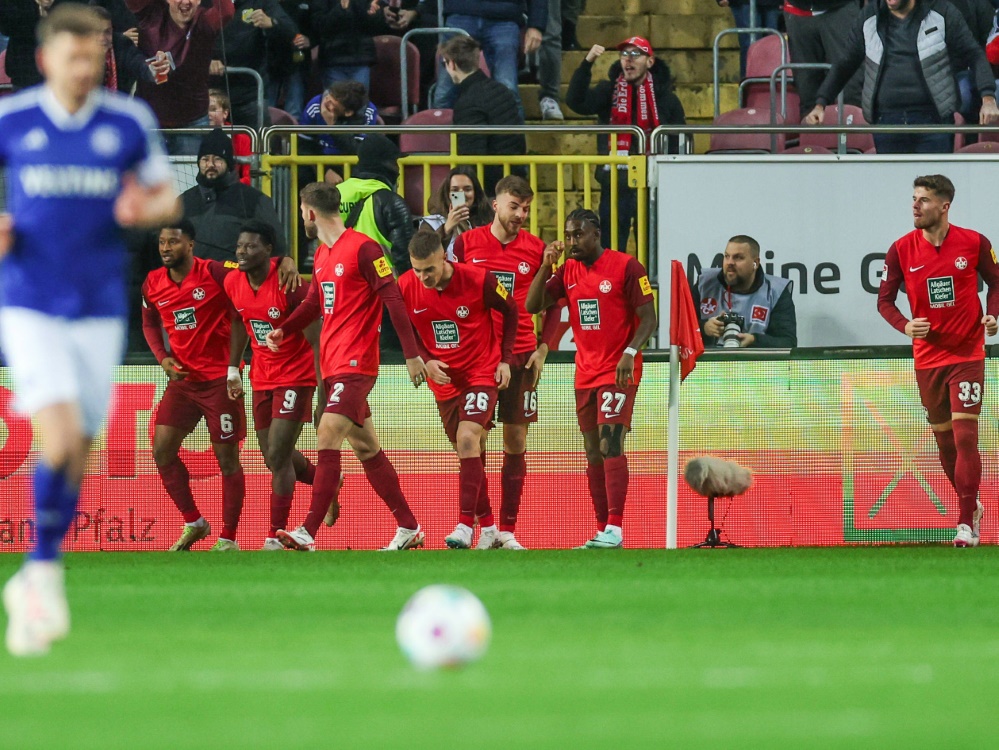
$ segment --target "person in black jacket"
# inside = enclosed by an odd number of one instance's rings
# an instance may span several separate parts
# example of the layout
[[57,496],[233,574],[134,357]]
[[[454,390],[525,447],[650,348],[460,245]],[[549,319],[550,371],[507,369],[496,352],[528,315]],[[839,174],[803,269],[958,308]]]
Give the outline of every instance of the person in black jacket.
[[[517,101],[503,84],[489,77],[479,68],[480,44],[469,36],[454,36],[440,46],[441,63],[456,86],[458,94],[454,104],[453,124],[458,126],[488,125],[493,126],[522,126],[524,120]],[[457,136],[457,151],[463,155],[526,155],[526,140],[523,134],[466,134]],[[487,195],[493,195],[495,185],[502,177],[502,166],[486,166],[484,176],[484,185]]]
[[324,88],[339,80],[351,80],[361,82],[367,90],[371,91],[370,72],[377,58],[373,36],[385,27],[381,17],[370,14],[370,0],[311,0],[309,25],[319,42],[318,60]]
[[[681,103],[673,91],[674,86],[670,70],[663,60],[655,57],[651,44],[642,37],[632,37],[617,45],[621,59],[610,67],[608,78],[590,87],[593,63],[606,50],[601,45],[594,45],[574,73],[566,94],[566,104],[581,115],[596,115],[600,124],[622,124],[637,125],[648,134],[659,125],[685,125],[685,114]],[[618,219],[616,236],[611,232],[610,209],[610,167],[606,165],[597,170],[596,177],[601,187],[599,210],[601,222],[601,239],[604,247],[624,251],[637,210],[637,195],[635,190],[628,187],[628,173],[626,168],[618,167]],[[629,136],[620,133],[614,146],[614,153],[621,155],[641,153],[636,142]],[[607,135],[599,135],[598,146],[602,153],[612,153]],[[669,153],[678,153],[678,137],[669,137],[668,148]],[[655,101],[655,108],[643,109],[641,101]],[[647,144],[647,150],[651,148],[651,139]]]
[[0,32],[9,38],[5,63],[6,72],[15,90],[42,83],[42,77],[35,64],[36,35],[35,30],[41,18],[43,18],[59,0],[0,0]]

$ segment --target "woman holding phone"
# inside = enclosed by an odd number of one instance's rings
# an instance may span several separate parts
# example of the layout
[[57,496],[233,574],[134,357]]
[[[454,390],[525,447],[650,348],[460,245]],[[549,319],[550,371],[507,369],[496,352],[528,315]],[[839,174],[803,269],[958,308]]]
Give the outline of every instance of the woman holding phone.
[[475,168],[467,165],[463,165],[452,168],[429,202],[429,209],[435,213],[421,218],[419,227],[421,231],[432,230],[439,234],[449,260],[454,260],[453,247],[455,238],[464,231],[490,223],[493,218],[493,211],[477,178]]

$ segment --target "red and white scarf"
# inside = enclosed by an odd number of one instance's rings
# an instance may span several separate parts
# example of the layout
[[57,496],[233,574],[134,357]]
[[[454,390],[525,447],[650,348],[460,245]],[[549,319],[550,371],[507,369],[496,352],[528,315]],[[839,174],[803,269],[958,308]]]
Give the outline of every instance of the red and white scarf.
[[[634,87],[627,82],[622,73],[615,82],[610,119],[611,125],[636,125],[649,135],[660,123],[652,77],[647,74],[642,82]],[[626,132],[617,134],[616,151],[619,156],[629,156],[632,143],[632,135]],[[637,99],[637,117],[633,117],[633,112]],[[651,139],[647,142],[651,148]]]
[[118,91],[118,84],[116,60],[113,49],[109,49],[106,54],[105,67],[104,87],[113,91]]

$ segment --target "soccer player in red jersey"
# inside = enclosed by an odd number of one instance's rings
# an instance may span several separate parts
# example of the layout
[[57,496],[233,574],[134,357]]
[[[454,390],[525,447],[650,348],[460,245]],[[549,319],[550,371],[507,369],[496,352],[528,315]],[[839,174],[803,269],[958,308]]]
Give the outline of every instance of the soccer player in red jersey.
[[[185,527],[171,551],[183,551],[210,534],[210,527],[194,503],[188,470],[178,456],[182,442],[204,415],[223,480],[223,528],[213,551],[237,551],[236,534],[245,494],[245,481],[239,458],[239,441],[245,437],[245,415],[243,402],[229,399],[226,383],[229,362],[231,319],[234,311],[223,289],[225,276],[236,265],[196,258],[193,254],[195,231],[189,220],[183,219],[160,230],[159,251],[164,266],[149,273],[143,287],[143,329],[146,341],[170,380],[156,411],[153,452],[163,485],[184,517]],[[284,259],[282,265],[284,276],[291,274],[297,287],[297,277],[292,260]],[[164,346],[162,330],[166,330],[170,351]]]
[[[466,549],[471,546],[475,517],[478,510],[483,537],[496,538],[497,532],[486,493],[482,506],[482,491],[485,485],[484,456],[485,444],[498,396],[509,384],[514,345],[518,328],[518,310],[505,286],[491,272],[471,264],[455,265],[447,261],[440,238],[435,232],[418,232],[410,242],[409,250],[412,269],[399,277],[399,286],[414,328],[423,344],[428,376],[428,385],[434,394],[445,431],[459,458],[459,520],[455,530],[444,539],[449,548]],[[503,320],[502,341],[496,339],[491,310],[499,310]]]
[[[480,535],[479,547],[505,546],[514,549],[522,549],[514,534],[526,473],[527,426],[538,419],[537,385],[548,353],[548,344],[538,342],[532,316],[526,313],[524,305],[530,281],[541,266],[545,243],[522,228],[529,216],[534,193],[528,181],[512,174],[497,182],[493,223],[464,232],[456,240],[453,249],[456,261],[482,267],[494,273],[512,296],[520,312],[518,332],[511,369],[511,385],[499,395],[499,415],[503,425],[502,495],[498,536]],[[493,316],[497,339],[501,334],[502,317],[497,312]],[[557,316],[548,316],[546,323],[557,324]]]
[[250,220],[241,227],[235,253],[240,272],[226,275],[224,288],[243,324],[232,326],[228,387],[230,399],[242,398],[243,391],[239,368],[247,342],[251,345],[254,427],[265,463],[272,474],[271,527],[263,550],[284,550],[284,545],[276,538],[276,532],[287,525],[296,480],[312,485],[316,467],[295,448],[304,423],[312,421],[312,403],[317,381],[319,324],[316,320],[302,332],[289,337],[279,353],[271,352],[266,343],[266,334],[282,323],[304,299],[308,286],[303,284],[293,292],[285,293],[278,283],[278,259],[270,258],[276,242],[274,227],[264,222]]
[[301,190],[301,210],[307,236],[321,240],[314,262],[313,281],[306,299],[280,327],[267,334],[266,341],[272,351],[279,351],[288,337],[322,316],[320,358],[326,404],[317,429],[318,462],[309,512],[302,525],[293,531],[279,530],[276,535],[289,549],[313,550],[316,533],[335,497],[341,472],[341,445],[346,439],[363,466],[367,479],[395,516],[398,527],[393,540],[382,550],[401,550],[421,546],[425,537],[404,496],[395,469],[382,450],[375,431],[367,398],[377,378],[380,357],[379,344],[382,307],[387,309],[400,338],[411,382],[417,386],[427,377],[399,289],[381,247],[365,235],[345,227],[339,212],[340,196],[335,186],[325,183],[312,183]]
[[[533,280],[527,296],[527,310],[536,314],[565,298],[569,302],[570,322],[577,348],[575,382],[577,419],[583,436],[587,462],[587,477],[599,530],[584,548],[617,548],[623,545],[622,521],[629,480],[628,460],[624,452],[624,438],[629,429],[642,368],[641,348],[655,330],[657,321],[652,289],[643,266],[635,257],[600,246],[600,220],[594,212],[579,208],[568,215],[565,227],[565,244],[556,241],[546,248],[542,267]],[[553,272],[553,267],[566,248],[569,254],[564,264]]]
[[[954,184],[944,175],[928,175],[915,179],[912,209],[915,229],[892,244],[888,251],[878,297],[878,311],[895,328],[912,339],[916,378],[923,407],[939,450],[941,464],[959,499],[959,519],[953,544],[959,548],[978,545],[983,508],[978,499],[982,468],[978,444],[978,422],[984,389],[985,334],[993,337],[999,329],[996,318],[999,313],[999,266],[990,241],[981,233],[949,224],[949,210],[955,194]],[[899,287],[904,282],[913,319],[907,319],[895,304]],[[985,315],[982,310],[977,283],[980,275],[988,288]]]

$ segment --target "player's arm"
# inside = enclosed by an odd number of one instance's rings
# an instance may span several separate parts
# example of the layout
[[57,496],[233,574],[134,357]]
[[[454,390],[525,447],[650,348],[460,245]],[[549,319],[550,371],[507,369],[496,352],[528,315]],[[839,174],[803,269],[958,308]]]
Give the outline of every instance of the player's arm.
[[461,263],[465,262],[465,251],[464,244],[465,244],[463,235],[459,234],[454,243],[452,248],[452,252],[456,262]]
[[0,258],[4,257],[12,248],[14,236],[13,229],[13,219],[11,215],[6,213],[0,213]]
[[172,171],[164,149],[163,142],[157,130],[159,126],[149,107],[134,99],[135,124],[141,134],[126,163],[129,170],[122,175],[120,192],[114,204],[114,216],[120,226],[132,228],[155,228],[178,219],[182,216],[182,204],[173,186]]
[[547,246],[544,251],[541,265],[530,285],[525,303],[525,308],[529,314],[538,314],[551,307],[564,295],[564,290],[561,280],[561,273],[555,271],[555,266],[564,251],[564,243],[556,241]]
[[[519,311],[515,302],[506,289],[492,273],[487,273],[485,279],[483,287],[484,300],[486,307],[501,311],[503,322],[501,345],[501,357],[495,372],[495,377],[499,390],[506,389],[510,381],[514,347],[517,335],[519,318]],[[491,319],[485,319],[484,324],[491,325]],[[540,363],[543,368],[543,355]],[[531,367],[533,363],[529,362],[527,366]],[[548,353],[546,346],[544,354]]]
[[925,338],[929,331],[929,321],[925,318],[907,319],[896,305],[897,294],[904,280],[902,267],[898,254],[897,246],[893,243],[888,252],[885,261],[885,265],[879,290],[877,307],[880,314],[892,327],[911,338]]
[[997,263],[997,257],[990,241],[984,235],[980,235],[980,242],[978,264],[977,268],[987,288],[986,301],[986,310],[981,322],[985,327],[987,336],[994,336],[999,330],[999,289],[999,263]]
[[169,354],[164,343],[162,321],[160,314],[154,305],[149,302],[145,287],[142,293],[142,322],[143,334],[150,349],[170,380],[181,380],[187,377],[188,372],[183,370],[180,364]]
[[302,331],[313,322],[318,320],[321,312],[321,305],[318,292],[319,284],[314,282],[309,287],[305,298],[285,321],[282,326],[268,333],[266,337],[267,347],[273,351],[278,351],[285,336]]
[[637,259],[632,258],[628,263],[625,272],[625,291],[639,321],[635,333],[623,352],[616,369],[616,386],[623,388],[633,382],[635,355],[648,341],[658,325],[652,289],[645,269]]
[[227,379],[227,389],[230,399],[240,398],[244,392],[241,377],[241,369],[246,346],[249,340],[249,335],[241,318],[237,316],[231,322],[230,347],[230,355]]

